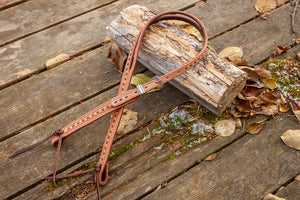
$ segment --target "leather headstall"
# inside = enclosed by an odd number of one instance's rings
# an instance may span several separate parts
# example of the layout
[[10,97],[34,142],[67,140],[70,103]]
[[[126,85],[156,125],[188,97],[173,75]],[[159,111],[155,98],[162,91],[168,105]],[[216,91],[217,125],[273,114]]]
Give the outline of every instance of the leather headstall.
[[[95,176],[95,180],[97,187],[98,198],[100,199],[100,193],[99,189],[100,185],[105,185],[108,181],[108,160],[111,149],[123,112],[124,106],[134,102],[139,96],[152,90],[153,89],[162,88],[163,84],[164,84],[180,75],[195,66],[202,58],[207,47],[208,39],[206,30],[202,22],[193,15],[183,11],[168,11],[156,15],[146,23],[139,33],[129,53],[122,76],[117,96],[107,101],[106,102],[85,114],[61,129],[59,129],[42,141],[31,146],[16,152],[10,157],[13,157],[30,149],[38,145],[51,138],[53,146],[57,146],[57,152],[55,158],[54,168],[52,177],[47,177],[44,179],[52,179],[55,184],[55,179],[73,177],[94,171],[96,172]],[[160,77],[156,76],[152,78],[150,82],[138,86],[134,89],[129,90],[130,83],[137,61],[140,44],[147,28],[151,25],[161,20],[179,20],[190,24],[196,28],[201,34],[203,39],[203,46],[200,52],[196,56],[196,57],[180,67]],[[93,122],[111,113],[112,115],[108,130],[102,149],[99,161],[93,169],[67,175],[56,176],[57,162],[60,150],[63,140],[75,132]]]

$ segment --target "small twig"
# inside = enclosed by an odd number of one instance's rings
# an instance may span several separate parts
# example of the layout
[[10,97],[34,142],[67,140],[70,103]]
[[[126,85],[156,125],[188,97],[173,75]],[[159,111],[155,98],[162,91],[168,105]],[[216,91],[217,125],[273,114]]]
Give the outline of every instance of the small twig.
[[300,1],[300,0],[297,0],[293,11],[292,18],[292,32],[295,33],[296,32],[295,25],[295,16],[297,11],[298,5]]
[[242,49],[247,40],[247,37],[245,37],[245,39],[240,47],[240,49]]

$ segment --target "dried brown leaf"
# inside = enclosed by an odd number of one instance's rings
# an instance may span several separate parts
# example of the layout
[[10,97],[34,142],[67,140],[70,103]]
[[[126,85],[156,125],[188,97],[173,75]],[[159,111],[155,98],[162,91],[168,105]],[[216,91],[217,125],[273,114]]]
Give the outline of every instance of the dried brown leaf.
[[259,79],[259,77],[254,68],[246,67],[248,66],[242,66],[244,67],[239,67],[239,68],[248,74],[247,80],[250,81],[257,82]]
[[215,154],[212,154],[208,156],[203,160],[207,161],[211,161],[216,159],[217,155],[217,153],[213,153]]
[[234,118],[233,121],[235,122],[236,128],[241,128],[243,125],[242,120],[239,118]]
[[291,101],[289,102],[291,109],[292,107],[292,110],[299,122],[300,120],[300,109],[298,105],[293,101]]
[[276,8],[276,4],[275,0],[257,0],[255,6],[256,10],[261,13],[264,14],[262,13],[266,13]]
[[265,90],[264,88],[260,88],[252,86],[247,86],[242,90],[242,94],[243,94],[248,97],[251,96],[257,97]]
[[202,41],[202,36],[200,32],[193,26],[185,22],[177,20],[168,20],[168,22],[180,28],[187,33],[188,33],[194,36],[200,41]]
[[138,115],[138,113],[127,109],[124,109],[122,116],[117,132],[117,134],[125,134],[134,129],[137,123]]
[[278,197],[270,193],[268,194],[267,194],[263,200],[286,200],[286,199]]
[[250,113],[252,109],[250,102],[251,101],[245,100],[237,100],[236,98],[236,101],[234,105],[235,108],[238,109],[239,112],[246,113]]
[[111,44],[111,45],[109,49],[109,53],[107,58],[114,64],[115,64],[118,69],[118,70],[122,71],[124,66],[124,63],[127,57],[127,55],[124,51],[124,50],[119,47],[119,46],[115,44]]
[[277,97],[278,95],[274,92],[265,92],[261,95],[261,99],[265,101],[265,102],[272,103],[276,104],[278,99]]
[[272,78],[272,76],[270,72],[271,71],[269,71],[266,69],[262,68],[258,66],[255,66],[254,70],[257,74],[259,76],[262,78]]
[[280,104],[279,107],[279,111],[284,113],[285,112],[289,111],[290,108],[288,104]]
[[275,78],[262,78],[262,80],[269,89],[273,89],[277,88],[276,78],[275,80]]
[[220,58],[221,57],[227,59],[229,59],[229,61],[239,58],[241,59],[243,55],[243,52],[241,48],[239,47],[228,47],[224,49],[219,53]]
[[281,138],[286,145],[290,147],[295,149],[300,150],[300,130],[289,130],[285,132],[281,137]]
[[235,122],[231,120],[222,120],[220,121],[219,121],[214,125],[215,131],[216,134],[220,136],[229,136],[233,134],[235,130]]
[[287,49],[281,46],[276,46],[277,54],[278,55],[282,54],[283,53],[287,52]]
[[252,116],[253,115],[261,114],[269,116],[274,115],[276,115],[278,112],[278,106],[273,104],[269,104],[262,106],[258,108],[253,109],[251,112]]
[[299,60],[300,58],[300,50],[297,54],[298,58]]
[[250,124],[247,128],[247,132],[251,134],[255,134],[259,133],[265,124],[267,120],[268,119],[264,119],[264,120]]
[[230,59],[228,58],[230,62],[231,62],[235,65],[240,66],[248,65],[248,62],[246,60],[236,57],[234,57]]

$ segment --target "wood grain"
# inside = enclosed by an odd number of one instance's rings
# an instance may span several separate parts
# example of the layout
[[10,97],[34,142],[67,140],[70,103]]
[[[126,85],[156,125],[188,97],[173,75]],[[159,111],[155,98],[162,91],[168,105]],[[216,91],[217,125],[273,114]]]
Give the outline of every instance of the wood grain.
[[[72,120],[74,120],[91,109],[108,99],[114,97],[117,92],[117,86],[90,100],[83,103],[34,127],[0,143],[0,168],[1,172],[0,189],[0,195],[5,198],[17,192],[51,174],[55,154],[55,150],[49,142],[42,145],[35,149],[17,157],[12,159],[7,159],[12,152],[40,140],[50,133],[54,130],[65,125]],[[59,160],[59,169],[62,169],[71,164],[82,159],[87,155],[90,154],[102,146],[106,132],[108,122],[110,115],[93,123],[77,132],[68,138],[63,144]],[[167,86],[161,91],[140,97],[134,104],[134,110],[139,111],[139,116],[138,127],[145,123],[150,121],[156,116],[187,100],[187,97],[171,86]],[[22,166],[22,170],[14,170],[20,166]]]
[[[99,45],[107,35],[105,30],[107,25],[118,15],[121,10],[130,5],[138,3],[149,6],[152,9],[159,12],[169,9],[179,9],[186,6],[186,2],[178,0],[174,1],[171,5],[165,4],[164,0],[158,0],[153,2],[152,0],[141,2],[137,0],[125,0],[121,1],[118,1],[85,14],[35,34],[7,45],[0,48],[0,67],[1,71],[0,76],[0,89],[31,75],[41,70],[45,69],[45,61],[54,57],[61,53],[67,54],[71,56],[90,48]],[[188,3],[197,2],[195,0]],[[19,26],[18,24],[14,26]]]
[[[215,49],[218,52],[225,48],[229,46],[240,46],[247,37],[247,40],[243,48],[244,53],[244,57],[249,63],[254,64],[260,63],[270,56],[276,50],[276,46],[281,46],[285,47],[291,45],[295,36],[292,34],[291,29],[290,21],[291,19],[290,14],[291,8],[290,4],[287,4],[271,12],[270,16],[266,20],[258,18],[240,27],[212,40],[210,43]],[[295,20],[300,22],[300,15],[296,15]],[[300,32],[300,27],[297,25],[297,31]]]
[[283,143],[280,137],[286,130],[291,129],[300,128],[296,120],[286,115],[282,116],[276,116],[274,120],[268,121],[262,131],[257,135],[247,135],[219,152],[217,159],[211,162],[204,161],[179,177],[170,182],[165,189],[154,192],[143,199],[156,199],[162,196],[167,199],[262,199],[268,193],[270,193],[300,172],[300,161],[297,155],[297,151],[290,148]]
[[100,7],[110,3],[114,2],[114,0],[106,0],[102,1],[92,0],[85,1],[75,0],[58,0],[54,1],[44,0],[32,0],[0,12],[0,17],[1,21],[0,32],[1,37],[0,40],[0,46],[9,42],[41,30],[84,13],[89,11]]

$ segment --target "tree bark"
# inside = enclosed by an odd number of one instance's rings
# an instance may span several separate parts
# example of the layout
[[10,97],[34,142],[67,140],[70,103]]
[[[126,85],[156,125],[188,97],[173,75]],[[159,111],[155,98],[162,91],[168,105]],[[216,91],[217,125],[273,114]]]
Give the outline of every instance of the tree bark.
[[[181,75],[172,81],[170,83],[183,92],[217,115],[223,112],[241,90],[244,86],[247,78],[247,74],[224,59],[220,58],[214,51],[208,48],[203,59],[192,69]],[[142,42],[139,52],[138,61],[156,74],[160,76],[179,67],[196,56],[197,52],[201,49],[203,45],[195,36],[191,35],[169,21],[162,21],[153,25],[147,30]],[[156,14],[146,8],[137,5],[133,5],[123,10],[120,14],[107,28],[108,35],[122,48],[128,53],[137,35],[147,21]]]

